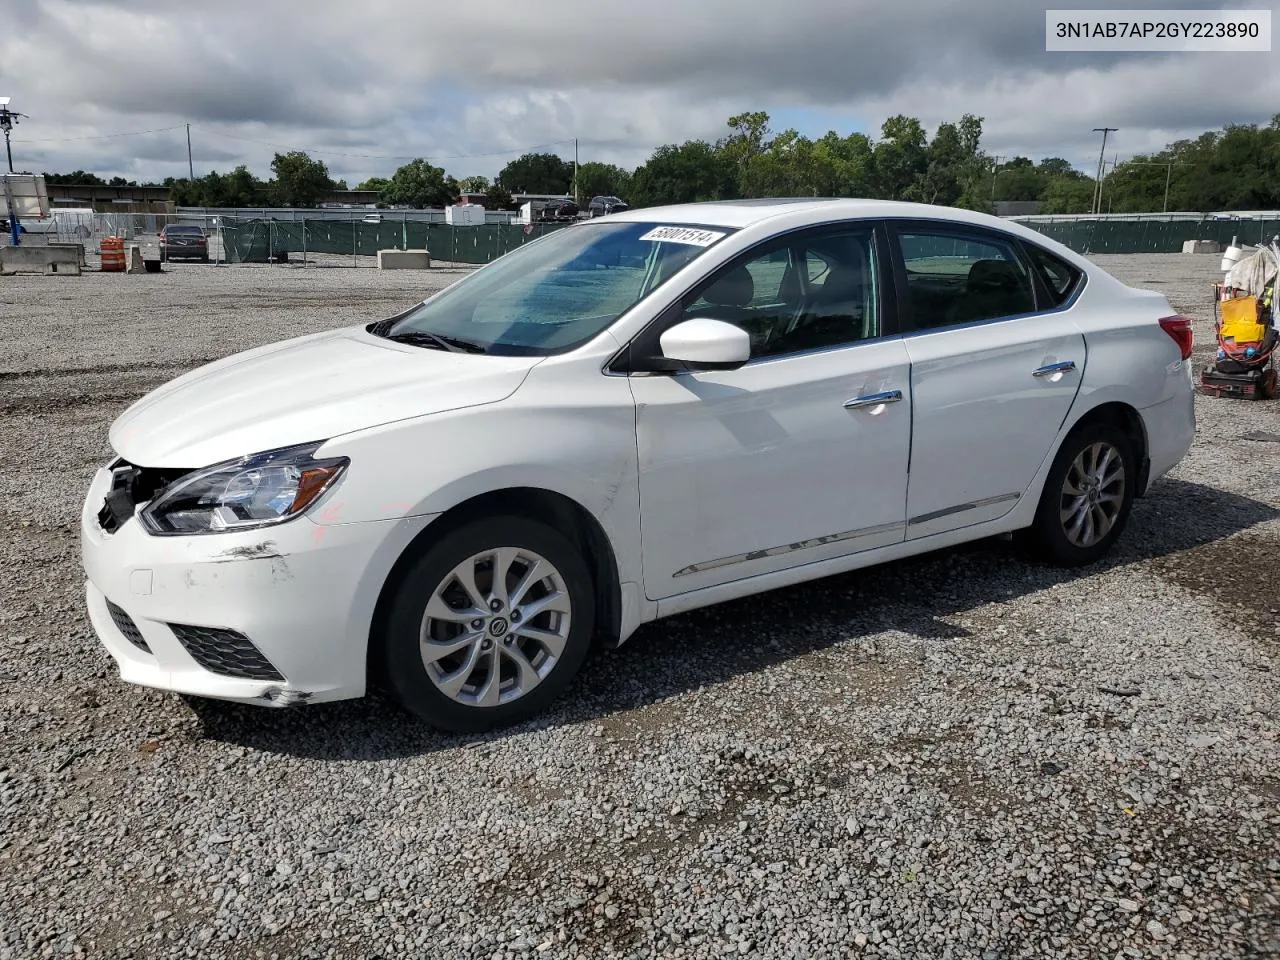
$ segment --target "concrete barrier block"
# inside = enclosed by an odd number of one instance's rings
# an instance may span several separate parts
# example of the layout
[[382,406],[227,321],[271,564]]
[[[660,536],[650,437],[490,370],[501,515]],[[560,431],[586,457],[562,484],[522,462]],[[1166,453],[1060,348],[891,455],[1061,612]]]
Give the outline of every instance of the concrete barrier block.
[[378,269],[428,269],[430,265],[430,258],[427,250],[406,250],[389,249],[378,251]]
[[33,273],[81,275],[80,254],[75,250],[62,247],[39,246],[0,247],[0,273],[9,274],[22,272]]
[[1211,254],[1220,253],[1224,250],[1221,243],[1217,241],[1199,240],[1189,240],[1184,242],[1182,250],[1183,254]]
[[133,244],[128,246],[127,250],[126,269],[127,273],[142,273],[145,269],[145,263],[140,245]]
[[50,241],[47,246],[74,250],[77,254],[79,263],[82,268],[87,267],[85,248],[85,244],[81,242],[61,241]]

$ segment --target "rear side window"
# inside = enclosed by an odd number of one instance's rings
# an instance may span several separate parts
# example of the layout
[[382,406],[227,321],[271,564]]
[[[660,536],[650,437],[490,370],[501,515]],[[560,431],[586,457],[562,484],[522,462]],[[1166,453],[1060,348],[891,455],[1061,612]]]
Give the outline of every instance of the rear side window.
[[1081,277],[1081,271],[1070,264],[1032,244],[1024,244],[1028,256],[1044,283],[1049,293],[1052,306],[1059,306],[1071,297]]
[[906,291],[915,327],[919,329],[938,328],[1034,313],[1036,308],[1032,277],[1012,244],[1001,238],[984,234],[962,234],[949,231],[933,233],[922,230],[899,233],[899,246],[906,277]]

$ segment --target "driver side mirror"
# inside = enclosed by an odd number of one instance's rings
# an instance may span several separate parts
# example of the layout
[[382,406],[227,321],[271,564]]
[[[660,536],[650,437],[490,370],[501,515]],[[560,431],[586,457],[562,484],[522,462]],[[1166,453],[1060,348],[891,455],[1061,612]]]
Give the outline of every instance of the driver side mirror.
[[750,359],[751,343],[748,333],[735,325],[715,319],[699,318],[680,322],[663,333],[658,340],[664,359],[677,363],[687,370],[729,370],[739,368]]

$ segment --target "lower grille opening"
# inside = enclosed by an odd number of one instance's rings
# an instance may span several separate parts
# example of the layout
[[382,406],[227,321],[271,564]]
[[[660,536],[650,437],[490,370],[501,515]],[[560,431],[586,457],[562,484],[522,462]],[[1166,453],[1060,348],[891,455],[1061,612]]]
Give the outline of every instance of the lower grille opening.
[[233,678],[284,682],[284,678],[245,635],[231,630],[186,625],[170,624],[170,628],[189,655],[202,667],[212,673]]
[[137,648],[149,654],[152,652],[132,618],[121,608],[107,599],[106,604],[110,615],[116,627],[127,640]]

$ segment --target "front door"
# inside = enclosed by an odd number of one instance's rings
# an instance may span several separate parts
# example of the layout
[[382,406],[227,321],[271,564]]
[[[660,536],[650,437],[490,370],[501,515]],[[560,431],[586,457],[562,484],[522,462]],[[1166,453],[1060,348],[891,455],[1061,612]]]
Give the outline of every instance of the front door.
[[903,541],[906,479],[912,412],[908,357],[901,338],[887,335],[880,280],[886,236],[870,225],[860,225],[794,234],[752,251],[723,267],[669,311],[664,326],[694,317],[710,317],[739,325],[752,335],[752,359],[739,370],[670,374],[632,374],[630,381],[636,403],[644,573],[646,595],[656,599]]
[[895,227],[899,287],[903,290],[903,322],[911,327],[904,340],[910,358],[914,417],[907,513],[909,540],[999,518],[1013,509],[1021,498],[1039,493],[1028,488],[1044,461],[1078,391],[1086,360],[1084,338],[1067,313],[1049,302],[1014,240],[997,233],[916,223]]

